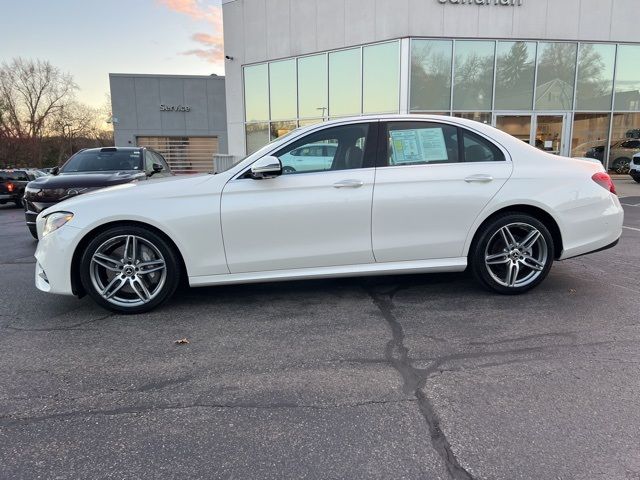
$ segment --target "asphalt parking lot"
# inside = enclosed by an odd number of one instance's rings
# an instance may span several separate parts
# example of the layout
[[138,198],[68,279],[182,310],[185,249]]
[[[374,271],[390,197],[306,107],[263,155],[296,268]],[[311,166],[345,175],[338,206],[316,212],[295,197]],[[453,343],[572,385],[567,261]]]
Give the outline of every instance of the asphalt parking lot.
[[[0,479],[143,478],[303,479],[640,479],[640,185],[623,178],[617,182],[626,213],[624,234],[616,249],[556,264],[545,284],[521,297],[501,297],[483,291],[465,274],[380,277],[196,289],[180,292],[171,303],[152,313],[136,316],[112,316],[90,301],[40,294],[33,285],[35,244],[26,229],[21,210],[0,205]],[[185,337],[189,344],[174,343]]]

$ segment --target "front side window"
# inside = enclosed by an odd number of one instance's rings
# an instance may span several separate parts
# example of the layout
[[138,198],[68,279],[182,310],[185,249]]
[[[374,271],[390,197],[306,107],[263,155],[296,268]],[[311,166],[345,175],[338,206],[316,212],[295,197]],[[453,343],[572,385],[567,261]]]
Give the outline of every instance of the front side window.
[[458,146],[458,132],[456,127],[448,125],[422,122],[396,122],[388,124],[387,133],[388,157],[388,166],[395,166],[418,165],[445,163],[455,163],[459,161]]
[[283,168],[283,174],[293,174],[362,168],[369,165],[365,160],[365,153],[369,131],[369,124],[356,124],[329,128],[306,136],[281,150],[274,155],[281,160]]

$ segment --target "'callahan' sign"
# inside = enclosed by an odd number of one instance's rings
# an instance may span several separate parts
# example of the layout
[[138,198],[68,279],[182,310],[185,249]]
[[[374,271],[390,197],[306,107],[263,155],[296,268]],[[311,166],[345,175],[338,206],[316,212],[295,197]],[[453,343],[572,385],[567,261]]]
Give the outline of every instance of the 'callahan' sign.
[[436,0],[441,4],[446,4],[446,3],[462,5],[476,5],[481,6],[483,5],[488,6],[492,5],[507,6],[522,6],[524,1],[525,0]]

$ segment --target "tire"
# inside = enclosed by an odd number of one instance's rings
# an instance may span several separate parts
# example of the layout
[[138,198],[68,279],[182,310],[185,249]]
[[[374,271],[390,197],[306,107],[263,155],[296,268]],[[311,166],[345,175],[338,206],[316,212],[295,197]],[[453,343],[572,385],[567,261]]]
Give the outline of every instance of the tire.
[[117,226],[100,233],[92,239],[83,251],[80,263],[80,278],[85,291],[102,307],[118,313],[131,314],[147,312],[157,307],[169,299],[174,293],[180,281],[181,271],[179,258],[172,245],[159,235],[146,228],[137,226]]
[[16,207],[19,208],[24,208],[24,201],[22,197],[20,196],[21,197],[17,197],[14,201]]
[[294,167],[288,166],[284,166],[282,170],[283,174],[291,174],[296,172],[296,170]]
[[30,232],[34,239],[38,240],[37,229],[35,225],[28,225],[28,228]]
[[632,177],[635,181],[636,183],[640,183],[640,177]]
[[502,294],[511,295],[524,293],[538,286],[547,276],[551,268],[555,254],[553,239],[547,227],[541,222],[528,214],[516,213],[505,213],[493,219],[479,231],[470,250],[468,262],[475,277],[486,289]]
[[620,174],[624,174],[629,172],[630,167],[631,159],[622,157],[617,159],[613,162],[612,169],[615,173]]

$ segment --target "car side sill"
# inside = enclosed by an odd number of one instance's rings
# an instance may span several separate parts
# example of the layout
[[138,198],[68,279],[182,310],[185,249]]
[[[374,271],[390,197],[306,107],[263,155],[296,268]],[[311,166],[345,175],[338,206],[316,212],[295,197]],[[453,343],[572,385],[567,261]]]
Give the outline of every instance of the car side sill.
[[364,264],[354,265],[296,269],[243,273],[189,277],[189,285],[194,287],[229,284],[252,283],[301,280],[319,278],[330,278],[358,276],[406,274],[420,273],[459,272],[466,270],[467,262],[466,257],[413,261]]

